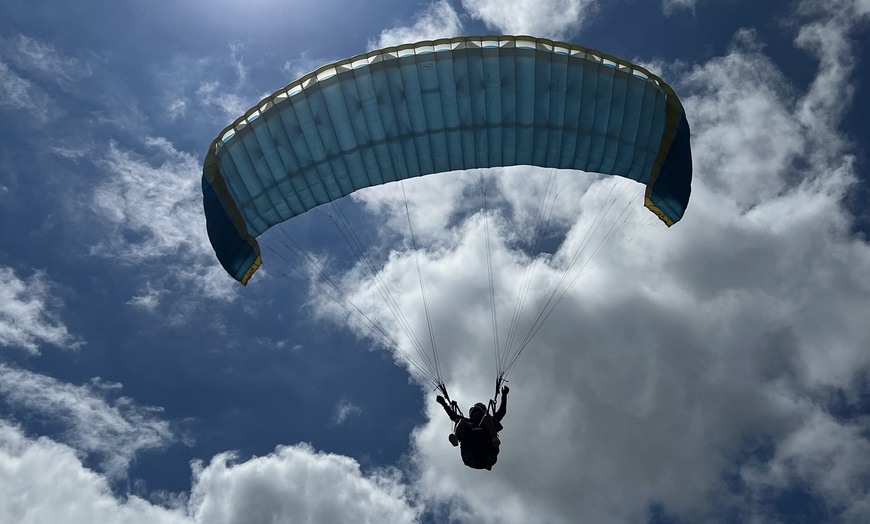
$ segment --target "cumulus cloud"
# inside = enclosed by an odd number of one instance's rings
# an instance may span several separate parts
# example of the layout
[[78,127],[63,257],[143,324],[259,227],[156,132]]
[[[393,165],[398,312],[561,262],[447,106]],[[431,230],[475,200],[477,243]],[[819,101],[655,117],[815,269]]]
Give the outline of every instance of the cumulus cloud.
[[110,479],[116,480],[124,477],[131,462],[141,451],[163,449],[177,440],[167,421],[159,419],[160,408],[139,406],[127,397],[115,397],[121,386],[94,379],[88,384],[81,386],[61,382],[51,377],[0,364],[0,392],[7,403],[18,409],[26,410],[29,417],[61,425],[64,442],[83,454],[94,457],[99,461],[101,468]]
[[26,279],[20,279],[12,268],[0,267],[0,345],[20,348],[37,355],[41,344],[50,344],[58,347],[75,349],[84,344],[79,338],[70,334],[66,326],[60,321],[52,310],[57,300],[51,295],[51,285],[43,273],[37,272]]
[[[446,519],[479,522],[646,522],[653,506],[686,521],[715,520],[726,513],[741,521],[775,521],[770,501],[796,487],[821,501],[833,521],[862,522],[870,519],[870,449],[866,419],[833,414],[828,405],[833,394],[855,404],[870,365],[866,311],[870,310],[870,247],[851,233],[852,218],[842,201],[858,181],[852,147],[837,127],[854,94],[852,25],[866,16],[868,3],[801,2],[796,44],[819,61],[814,82],[803,92],[790,83],[751,31],[740,31],[727,54],[665,75],[681,95],[693,125],[696,181],[687,217],[672,230],[644,225],[640,237],[620,230],[613,247],[582,275],[523,355],[514,373],[501,457],[492,473],[471,472],[445,440],[451,426],[434,402],[426,405],[429,420],[413,433],[412,478],[409,482],[392,471],[363,472],[354,460],[296,445],[244,461],[229,452],[195,465],[189,503],[164,508],[130,495],[122,500],[111,495],[108,479],[83,467],[74,449],[107,454],[100,440],[122,449],[120,462],[104,462],[106,472],[122,471],[130,457],[162,440],[158,417],[126,402],[107,400],[111,384],[70,385],[8,366],[0,368],[8,401],[68,423],[67,446],[45,438],[29,439],[16,427],[0,421],[0,512],[18,522],[413,522],[422,511],[410,490]],[[437,187],[410,184],[410,213],[426,247],[415,254],[406,242],[388,256],[379,273],[418,334],[426,334],[427,315],[420,303],[416,261],[424,275],[444,374],[453,397],[466,405],[491,396],[492,338],[485,244],[490,244],[501,341],[527,268],[536,267],[521,328],[525,329],[570,259],[591,207],[609,192],[606,180],[572,179],[521,169],[495,173],[501,200],[486,215],[470,210],[480,199],[475,178],[442,176]],[[98,251],[133,264],[182,255],[196,261],[209,252],[195,206],[199,164],[160,140],[154,143],[164,161],[151,162],[113,145],[105,162],[115,177],[94,192],[93,208],[115,228]],[[552,179],[561,190],[553,209],[557,242],[535,258],[524,246]],[[347,274],[350,294],[403,344],[407,337],[359,270]],[[359,196],[369,211],[386,220],[391,234],[405,236],[395,185]],[[36,325],[60,326],[51,316],[18,313],[47,310],[18,291],[21,282],[9,269],[0,291],[13,290],[0,303],[19,304],[8,326],[20,328],[19,318],[37,318]],[[165,287],[149,284],[129,303],[152,308]],[[13,339],[23,346],[55,340],[35,328]],[[321,299],[321,312],[329,315],[335,304]],[[203,275],[204,267],[194,263],[188,277]]]
[[273,453],[241,462],[231,454],[219,454],[206,465],[201,462],[193,463],[193,483],[190,494],[173,494],[163,497],[166,504],[158,504],[130,494],[120,498],[113,495],[106,477],[84,467],[74,449],[46,438],[31,439],[9,422],[0,420],[0,514],[11,521],[22,524],[53,522],[80,524],[98,522],[112,524],[228,524],[241,522],[282,524],[299,523],[336,524],[349,522],[406,524],[416,522],[419,512],[410,504],[408,494],[398,473],[392,470],[382,470],[364,474],[356,462],[346,457],[317,452],[307,445],[280,447]]
[[753,461],[743,466],[739,473],[740,477],[750,488],[749,492],[755,499],[748,504],[758,513],[763,513],[763,497],[771,492],[799,488],[805,489],[823,500],[843,522],[861,522],[866,520],[870,507],[870,494],[867,489],[870,481],[870,443],[866,437],[870,426],[865,419],[846,423],[836,419],[816,406],[804,406],[802,419],[798,426],[778,443],[771,459],[765,462]]
[[462,0],[463,7],[473,19],[482,21],[487,27],[505,34],[518,34],[563,40],[573,37],[590,16],[597,12],[599,0]]
[[[641,236],[618,234],[616,249],[585,272],[535,337],[512,376],[513,394],[505,423],[501,458],[486,482],[462,465],[456,451],[445,443],[450,425],[434,401],[427,406],[430,421],[413,433],[418,488],[430,503],[464,522],[645,522],[654,506],[688,521],[701,521],[729,511],[747,521],[769,518],[769,503],[790,488],[798,485],[831,511],[831,520],[861,522],[870,518],[870,482],[865,473],[870,456],[865,420],[834,416],[828,406],[832,389],[851,399],[860,398],[862,379],[870,369],[870,335],[864,318],[870,307],[870,245],[851,234],[852,217],[843,200],[858,182],[852,145],[837,127],[854,94],[851,76],[855,64],[852,30],[868,14],[864,3],[842,1],[834,5],[804,1],[798,8],[796,45],[818,60],[815,79],[804,92],[795,87],[765,53],[754,31],[740,30],[727,54],[686,69],[673,68],[666,76],[681,95],[693,130],[695,182],[686,218],[672,229],[648,227]],[[413,253],[407,245],[392,252],[378,273],[417,335],[425,336],[431,318],[444,376],[454,398],[468,404],[491,397],[492,342],[484,215],[462,212],[461,204],[434,206],[424,197],[419,207],[411,199],[411,214],[436,245]],[[568,204],[582,203],[556,251],[536,259],[517,247],[535,207],[522,194],[546,195],[547,173],[523,170],[498,174],[508,207],[490,215],[489,229],[495,293],[502,342],[525,269],[538,265],[521,325],[538,312],[579,235],[586,209],[579,196],[592,200],[605,193],[604,181],[587,180],[565,190]],[[350,273],[350,296],[401,344],[409,339],[362,272]],[[396,202],[387,187],[365,199],[368,207],[389,219]],[[349,317],[323,296],[320,311],[348,326]],[[443,185],[454,185],[453,194],[469,195],[475,184],[441,175]],[[419,261],[427,288],[429,315],[421,305],[415,261]],[[739,487],[722,481],[738,465]],[[557,199],[555,217],[568,212]],[[769,454],[751,443],[769,442]]]
[[[163,138],[149,138],[146,143],[153,155],[148,160],[111,142],[102,164],[112,176],[97,187],[92,196],[91,209],[104,220],[111,230],[107,238],[92,248],[92,254],[114,258],[130,264],[140,264],[159,259],[167,262],[168,273],[185,282],[193,282],[202,293],[212,298],[225,299],[233,295],[230,279],[225,278],[220,267],[213,259],[213,252],[208,241],[202,209],[200,187],[200,164],[193,155],[178,151]],[[133,300],[134,305],[154,307],[160,295],[150,283],[140,301]]]
[[154,505],[134,495],[128,496],[122,500],[113,496],[107,479],[83,466],[74,449],[46,438],[30,439],[17,427],[0,419],[0,514],[9,521],[24,524],[36,524],[50,522],[62,522],[70,524],[86,524],[96,522],[111,524],[153,523],[158,524],[193,524],[181,509],[169,509]]
[[279,447],[274,453],[239,463],[232,454],[218,454],[206,467],[199,463],[194,465],[194,485],[190,499],[191,512],[197,522],[221,523],[232,522],[342,523],[347,522],[374,523],[408,523],[417,521],[418,511],[410,505],[401,477],[393,470],[375,471],[368,475],[363,474],[358,463],[351,458],[327,453],[317,453],[308,445],[300,444],[295,446]]
[[351,198],[363,204],[368,211],[383,216],[386,220],[382,227],[394,233],[409,236],[408,215],[405,211],[405,202],[409,203],[408,209],[413,232],[422,243],[429,244],[443,240],[443,231],[450,226],[463,192],[469,189],[473,191],[480,186],[477,178],[473,173],[457,174],[445,176],[453,179],[454,183],[443,184],[443,179],[422,178],[411,183],[404,182],[373,187],[362,192],[353,193]]
[[460,35],[462,31],[462,24],[457,13],[448,0],[439,0],[430,4],[419,14],[415,18],[414,23],[410,26],[398,26],[382,31],[378,38],[374,40],[370,40],[368,46],[369,50],[426,40],[432,40],[440,38],[446,38]]

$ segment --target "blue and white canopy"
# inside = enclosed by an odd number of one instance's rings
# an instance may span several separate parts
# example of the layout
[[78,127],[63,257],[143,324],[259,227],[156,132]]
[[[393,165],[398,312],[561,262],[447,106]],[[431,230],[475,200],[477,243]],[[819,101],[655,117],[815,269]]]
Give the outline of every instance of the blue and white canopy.
[[603,173],[627,177],[646,185],[646,206],[670,226],[682,217],[689,200],[692,171],[689,126],[679,99],[668,85],[642,67],[582,47],[526,36],[450,38],[386,48],[327,65],[272,94],[229,126],[214,140],[203,165],[203,195],[209,236],[221,264],[235,278],[245,284],[261,263],[257,237],[278,223],[366,187],[435,173],[501,166],[524,165]]

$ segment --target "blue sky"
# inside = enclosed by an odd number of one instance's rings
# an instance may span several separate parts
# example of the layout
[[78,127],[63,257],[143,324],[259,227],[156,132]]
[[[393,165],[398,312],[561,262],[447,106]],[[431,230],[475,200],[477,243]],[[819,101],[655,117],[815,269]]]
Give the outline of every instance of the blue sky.
[[[734,1],[475,0],[424,2],[137,1],[68,3],[6,0],[0,20],[0,404],[0,520],[13,522],[639,522],[870,522],[870,434],[867,378],[870,367],[870,247],[866,241],[870,82],[866,51],[870,5],[866,0]],[[353,325],[331,300],[273,255],[281,242],[266,243],[264,270],[244,289],[219,268],[205,234],[200,191],[201,163],[216,134],[260,99],[320,65],[384,46],[439,37],[497,33],[559,38],[639,63],[664,78],[680,95],[692,126],[695,178],[689,211],[677,226],[628,231],[579,279],[530,345],[511,376],[512,393],[499,463],[490,473],[466,469],[446,438],[450,427],[427,384]],[[483,225],[468,177],[447,175],[407,185],[444,377],[462,406],[491,396],[493,364]],[[419,337],[427,334],[404,210],[394,186],[363,193],[341,204],[375,251],[378,268]],[[504,326],[528,260],[517,252],[548,181],[522,169],[491,174],[501,207],[492,220],[494,282]],[[324,214],[295,219],[288,229],[341,282],[347,294],[402,339],[402,333]],[[565,184],[552,215],[559,231],[528,298],[537,305],[576,241],[589,203],[601,198],[608,186],[591,178]]]

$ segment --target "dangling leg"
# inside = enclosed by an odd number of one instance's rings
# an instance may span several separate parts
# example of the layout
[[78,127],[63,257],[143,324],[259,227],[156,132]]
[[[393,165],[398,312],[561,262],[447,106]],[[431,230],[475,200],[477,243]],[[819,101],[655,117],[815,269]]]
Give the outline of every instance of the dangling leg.
[[454,447],[459,445],[459,444],[465,437],[471,429],[470,425],[467,420],[462,419],[457,422],[455,426],[454,431],[448,438],[450,442]]
[[481,425],[488,433],[491,439],[493,446],[500,447],[500,441],[497,435],[497,431],[495,427],[493,418],[488,414],[486,414],[481,421]]

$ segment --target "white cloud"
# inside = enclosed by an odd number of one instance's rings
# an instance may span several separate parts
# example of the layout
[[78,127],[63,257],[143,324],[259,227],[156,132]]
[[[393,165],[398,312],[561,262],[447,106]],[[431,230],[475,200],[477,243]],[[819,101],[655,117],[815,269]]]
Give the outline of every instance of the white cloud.
[[96,522],[111,524],[193,524],[182,510],[159,507],[131,494],[122,500],[113,496],[107,480],[96,473],[83,467],[74,450],[47,438],[29,439],[15,426],[0,419],[0,513],[7,521],[22,524],[38,524],[60,522],[67,524],[88,524]]
[[[870,519],[870,483],[864,473],[870,460],[866,421],[835,418],[826,409],[831,389],[858,399],[861,380],[870,370],[870,335],[865,318],[870,306],[870,245],[851,234],[852,216],[842,201],[858,181],[851,145],[837,127],[853,96],[854,43],[849,33],[867,12],[863,4],[840,2],[819,13],[820,2],[803,2],[796,45],[818,58],[816,78],[804,93],[794,87],[765,53],[753,31],[739,31],[728,54],[666,76],[681,95],[692,127],[695,176],[692,200],[684,220],[670,230],[655,226],[625,245],[590,269],[570,291],[524,354],[512,378],[513,390],[499,462],[489,475],[465,468],[446,438],[451,426],[435,402],[427,404],[430,421],[413,434],[418,492],[462,522],[644,522],[653,504],[686,521],[715,520],[722,509],[763,522],[770,497],[798,484],[828,507],[833,521],[863,522]],[[411,212],[436,248],[418,252],[445,379],[462,406],[491,396],[492,337],[483,224],[479,214],[457,226],[469,213],[429,197],[428,187],[419,206],[411,199]],[[508,247],[525,234],[549,178],[523,169],[499,174],[503,195],[517,214],[497,216],[489,223],[500,328],[505,331],[523,273],[532,261]],[[421,304],[413,254],[406,245],[391,254],[379,272],[419,338],[427,338],[427,316]],[[367,281],[352,271],[347,278],[354,301],[384,325],[401,344],[407,337]],[[557,279],[569,245],[551,259],[541,260],[528,295],[527,316],[538,312],[549,285]],[[363,198],[369,207],[396,219],[405,212],[386,188]],[[745,486],[738,491],[723,480],[759,440],[770,442],[772,455],[754,454],[739,470]],[[468,195],[474,183],[440,174],[444,195]],[[337,322],[349,323],[347,315],[321,296],[321,312],[332,311]],[[580,182],[564,201],[575,206],[589,182]],[[586,198],[597,199],[606,188],[593,183]],[[580,236],[579,225],[572,226],[567,244]],[[568,211],[557,202],[556,217]]]
[[14,37],[5,39],[0,38],[0,52],[17,67],[32,74],[48,77],[62,85],[77,81],[91,75],[92,71],[90,66],[82,63],[76,57],[68,57],[61,53],[51,44],[20,34]]
[[257,343],[264,348],[271,350],[288,350],[292,352],[297,350],[297,346],[289,347],[289,340],[285,339],[275,339],[271,337],[257,337],[256,340]]
[[[106,479],[84,468],[72,449],[45,438],[29,439],[13,426],[0,421],[0,513],[20,522],[410,522],[419,514],[409,497],[410,488],[457,520],[480,522],[643,522],[652,503],[687,521],[717,520],[710,508],[734,510],[744,520],[775,520],[764,508],[771,495],[798,485],[823,501],[835,520],[861,522],[870,518],[866,472],[870,463],[866,420],[834,418],[824,407],[831,389],[857,397],[859,380],[870,368],[870,339],[865,316],[870,307],[870,248],[850,234],[851,217],[841,201],[857,179],[850,146],[838,129],[839,119],[849,107],[854,44],[846,36],[852,22],[867,13],[867,3],[834,4],[845,15],[816,14],[805,1],[803,15],[816,17],[799,31],[797,44],[820,60],[816,79],[805,93],[796,90],[762,51],[753,32],[741,31],[729,53],[673,77],[693,123],[696,176],[693,199],[685,220],[669,232],[656,227],[593,267],[575,286],[524,355],[515,374],[499,463],[490,474],[467,470],[445,438],[451,426],[434,402],[426,406],[430,420],[413,433],[415,479],[408,485],[392,471],[364,473],[353,459],[316,452],[307,445],[280,447],[272,454],[240,462],[231,454],[220,454],[207,465],[196,463],[189,506],[165,509],[131,495],[122,501],[111,495]],[[411,199],[411,216],[429,250],[420,253],[445,373],[454,397],[466,405],[491,396],[491,339],[482,218],[460,205],[476,183],[443,177],[438,192],[422,183]],[[177,255],[194,265],[172,268],[220,293],[217,264],[199,261],[211,256],[199,217],[198,162],[159,140],[150,143],[164,160],[150,163],[113,144],[105,160],[114,177],[95,192],[94,209],[115,226],[101,253],[137,264]],[[119,462],[105,462],[107,472],[121,472],[138,450],[160,447],[160,420],[126,400],[106,401],[105,385],[73,386],[15,368],[0,368],[9,401],[70,423],[69,443],[80,450],[103,454],[109,441],[121,451]],[[511,210],[489,215],[496,293],[503,330],[529,259],[513,249],[517,238],[526,238],[549,178],[517,170],[498,174],[501,194]],[[571,230],[560,253],[540,261],[526,312],[534,313],[580,231],[569,218],[575,203],[599,199],[607,187],[583,177],[557,200],[553,218]],[[412,255],[407,246],[392,254],[380,271],[419,334],[426,333]],[[41,302],[22,297],[21,281],[6,269],[0,292],[9,291],[16,318],[37,319],[34,325],[61,326]],[[386,213],[394,232],[403,236],[394,188],[359,197],[376,213]],[[770,441],[771,452],[737,463],[744,489],[736,494],[721,480],[746,451],[746,441]],[[355,298],[391,327],[395,320],[375,302],[366,282],[357,282]],[[131,304],[155,308],[164,286],[148,283]],[[25,344],[54,343],[41,329],[23,330]]]
[[85,145],[77,145],[66,143],[58,143],[60,144],[48,146],[48,149],[53,153],[58,156],[69,160],[73,162],[77,162],[81,159],[89,155],[93,150],[93,146],[89,144]]
[[353,418],[354,418],[362,413],[362,409],[345,398],[341,398],[333,410],[331,418],[331,423],[334,425],[342,425],[351,422]]
[[206,106],[217,106],[231,122],[243,114],[252,104],[246,99],[232,92],[222,92],[220,81],[205,82],[196,90],[196,98],[199,103]]
[[244,65],[243,57],[242,57],[244,50],[244,44],[240,42],[234,42],[229,45],[231,53],[231,58],[235,69],[237,85],[240,86],[244,85],[247,77],[247,70]]
[[64,88],[90,75],[91,71],[90,66],[81,64],[77,58],[64,56],[50,44],[20,34],[9,38],[0,37],[0,95],[0,107],[7,107],[25,111],[38,122],[43,124],[52,121],[65,112],[50,94],[39,85],[42,78],[46,78]]
[[599,4],[598,0],[462,0],[463,8],[476,20],[481,20],[488,27],[504,34],[518,34],[562,40],[570,38],[576,34],[588,18],[596,12]]
[[[200,292],[211,298],[226,299],[232,297],[234,292],[231,279],[227,278],[215,259],[207,237],[201,202],[199,161],[192,155],[178,151],[163,138],[151,138],[146,141],[155,159],[142,158],[111,143],[102,164],[112,176],[96,188],[91,203],[92,210],[105,219],[111,230],[106,239],[91,249],[94,255],[116,258],[126,263],[141,264],[157,259],[166,260],[167,273],[182,281],[194,283]],[[148,305],[153,308],[160,294],[147,293]],[[160,289],[152,284],[149,290]]]
[[170,119],[174,121],[184,117],[186,113],[188,104],[188,100],[181,98],[176,98],[168,102],[167,113]]
[[[366,208],[371,212],[383,215],[385,219],[384,228],[404,236],[409,236],[408,215],[403,204],[408,200],[411,225],[418,240],[425,244],[437,242],[443,238],[443,231],[451,225],[454,214],[462,201],[462,193],[470,188],[473,192],[479,185],[473,172],[438,175],[440,178],[423,177],[413,181],[376,186],[351,195],[354,200],[364,203]],[[451,179],[453,183],[443,183],[445,178]]]
[[[209,56],[176,54],[153,74],[160,101],[167,116],[174,122],[183,122],[187,130],[199,130],[207,135],[214,135],[271,92],[252,93],[248,77],[251,66],[246,65],[244,58],[245,46],[239,43],[231,43],[226,52]],[[261,62],[255,59],[254,70]],[[276,84],[273,89],[281,86]]]
[[40,345],[49,344],[64,348],[76,349],[84,343],[79,338],[70,334],[65,326],[51,310],[56,299],[50,295],[51,285],[43,273],[38,272],[23,280],[17,277],[13,269],[6,267],[0,267],[0,346],[6,346],[22,348],[33,354],[38,354]]
[[331,62],[332,60],[317,58],[312,58],[309,51],[306,50],[299,54],[298,58],[292,59],[287,61],[283,64],[282,69],[287,75],[288,83],[316,70],[320,67]]
[[16,426],[0,419],[0,515],[16,523],[27,524],[62,522],[69,524],[89,524],[95,522],[111,524],[194,524],[269,523],[273,524],[392,523],[408,524],[417,520],[418,511],[411,506],[400,476],[393,470],[380,470],[364,475],[356,461],[346,457],[316,452],[308,445],[280,447],[273,453],[240,463],[229,453],[217,455],[207,466],[197,461],[193,465],[193,484],[189,498],[184,494],[170,494],[160,497],[167,505],[159,505],[133,495],[118,497],[112,494],[106,478],[83,467],[75,451],[69,447],[46,438],[30,439]]
[[141,451],[164,449],[176,440],[168,422],[159,419],[158,415],[162,410],[158,408],[138,406],[130,398],[122,397],[110,400],[122,386],[95,379],[86,385],[78,386],[62,382],[47,376],[0,364],[0,393],[10,405],[26,411],[31,418],[43,417],[64,427],[63,439],[68,445],[85,454],[95,456],[108,477],[116,480],[124,477],[131,462]]
[[305,523],[319,524],[352,522],[367,523],[408,523],[417,521],[417,511],[409,504],[408,495],[397,472],[386,470],[363,474],[357,462],[348,457],[316,452],[308,445],[301,444],[294,446],[278,447],[273,454],[238,463],[232,454],[219,454],[206,466],[194,465],[194,487],[191,493],[190,511],[197,522],[210,523],[248,522]]
[[399,26],[383,30],[376,40],[370,40],[368,44],[369,50],[426,40],[454,37],[460,35],[462,31],[462,24],[457,13],[448,0],[438,0],[428,5],[424,10],[416,16],[412,26]]
[[669,15],[680,9],[685,9],[694,13],[696,6],[697,0],[662,0],[662,9],[665,14]]
[[821,497],[825,502],[843,522],[865,522],[870,511],[870,493],[868,489],[870,466],[870,441],[865,437],[870,427],[866,420],[849,423],[838,421],[814,405],[802,406],[803,416],[800,424],[779,443],[771,460],[763,463],[750,463],[741,468],[740,476],[751,488],[751,493],[756,496],[763,495],[773,490],[784,490],[796,487],[806,487],[813,494]]
[[19,75],[8,67],[8,65],[0,61],[0,107],[9,107],[15,109],[27,111],[33,118],[42,123],[48,122],[55,117],[56,104],[54,104],[50,96],[41,89]]
[[142,295],[137,295],[130,299],[127,304],[153,313],[159,305],[161,295],[165,294],[165,290],[159,289],[155,289],[151,283],[148,283]]
[[[204,221],[196,204],[199,165],[194,156],[177,151],[163,139],[148,139],[147,144],[160,163],[156,166],[111,142],[104,163],[112,178],[97,188],[93,197],[93,209],[117,227],[114,237],[94,249],[95,254],[117,257],[136,262],[175,253],[184,248],[204,253],[206,244]],[[124,231],[142,234],[142,241],[130,243],[123,238]]]

